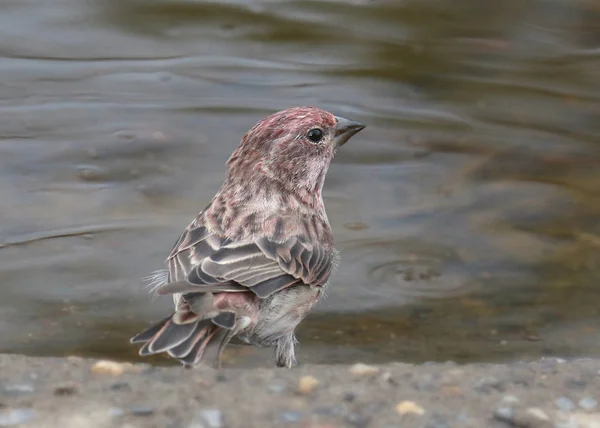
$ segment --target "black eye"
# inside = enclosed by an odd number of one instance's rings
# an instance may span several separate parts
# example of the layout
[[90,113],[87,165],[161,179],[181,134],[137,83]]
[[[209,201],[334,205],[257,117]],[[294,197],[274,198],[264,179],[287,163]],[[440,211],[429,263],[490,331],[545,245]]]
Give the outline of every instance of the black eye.
[[317,143],[321,141],[323,137],[323,132],[321,129],[315,128],[308,131],[307,136],[308,140],[314,143]]

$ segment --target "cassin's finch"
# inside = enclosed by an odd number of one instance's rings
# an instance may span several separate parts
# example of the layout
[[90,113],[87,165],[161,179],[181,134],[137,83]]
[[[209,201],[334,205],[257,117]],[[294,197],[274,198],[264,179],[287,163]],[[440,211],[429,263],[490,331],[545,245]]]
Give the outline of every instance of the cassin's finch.
[[337,149],[352,136],[364,128],[362,124],[339,117],[314,107],[299,107],[280,111],[261,120],[244,135],[239,146],[227,162],[228,174],[222,187],[210,203],[188,226],[175,245],[167,259],[168,269],[154,275],[156,294],[173,294],[176,312],[131,339],[132,343],[145,342],[139,353],[145,355],[165,352],[187,365],[197,364],[207,352],[213,352],[219,366],[223,349],[232,340],[238,343],[275,348],[276,365],[291,368],[295,363],[295,329],[316,303],[330,278],[338,258],[322,197],[322,189],[326,173]]

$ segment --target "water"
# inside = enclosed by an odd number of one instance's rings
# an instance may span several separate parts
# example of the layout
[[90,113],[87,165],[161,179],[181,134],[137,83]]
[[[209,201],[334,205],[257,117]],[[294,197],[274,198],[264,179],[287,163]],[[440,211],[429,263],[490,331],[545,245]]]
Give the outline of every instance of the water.
[[[170,310],[170,298],[151,299],[140,280],[159,267],[181,231],[214,194],[224,177],[224,163],[244,132],[264,115],[289,106],[313,104],[369,125],[340,152],[329,173],[324,197],[343,260],[328,296],[300,327],[300,362],[315,363],[452,360],[459,361],[505,361],[543,356],[600,356],[600,220],[600,7],[592,1],[531,1],[278,1],[56,0],[50,3],[20,0],[1,2],[0,18],[0,351],[33,355],[75,355],[137,360],[137,349],[127,339]],[[269,365],[260,358],[270,354],[250,348],[231,349],[227,356],[230,365]]]

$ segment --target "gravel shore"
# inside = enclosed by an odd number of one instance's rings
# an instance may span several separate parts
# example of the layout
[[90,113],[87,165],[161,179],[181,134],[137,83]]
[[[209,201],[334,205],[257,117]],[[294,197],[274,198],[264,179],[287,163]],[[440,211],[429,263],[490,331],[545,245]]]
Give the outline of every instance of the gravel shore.
[[218,371],[208,368],[186,369],[175,367],[155,367],[76,358],[35,358],[16,355],[0,355],[0,426],[47,427],[115,427],[222,428],[281,427],[323,428],[346,427],[413,427],[436,428],[465,427],[519,427],[600,428],[600,361],[585,359],[576,360],[544,359],[536,362],[501,365],[483,364],[458,365],[453,363],[413,365],[397,363],[378,366],[359,364],[351,366],[300,366],[294,369],[225,369]]

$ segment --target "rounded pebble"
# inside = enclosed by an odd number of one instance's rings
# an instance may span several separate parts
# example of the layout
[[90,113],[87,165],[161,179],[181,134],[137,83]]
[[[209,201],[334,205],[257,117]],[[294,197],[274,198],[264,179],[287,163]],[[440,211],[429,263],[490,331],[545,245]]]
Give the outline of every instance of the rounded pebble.
[[568,398],[563,396],[555,400],[555,405],[561,410],[566,412],[574,410],[576,407],[573,401]]
[[343,394],[343,401],[348,402],[350,402],[349,403],[354,401],[358,395],[357,393],[352,391],[348,391]]
[[363,428],[369,425],[370,419],[369,417],[361,414],[355,413],[350,413],[345,419],[346,422],[351,425],[358,428]]
[[91,371],[95,373],[101,374],[120,375],[130,366],[125,364],[107,360],[102,360],[97,362],[92,366]]
[[154,409],[150,406],[140,405],[136,406],[132,406],[130,409],[131,413],[137,416],[149,416],[153,414],[154,413]]
[[114,417],[120,417],[124,415],[125,413],[125,412],[122,408],[116,407],[110,407],[108,410],[108,412],[109,416]]
[[55,388],[54,390],[54,394],[58,396],[71,396],[76,394],[78,390],[75,384],[67,384],[66,385],[62,385]]
[[514,412],[513,408],[509,407],[502,407],[497,409],[494,413],[494,417],[498,420],[510,423],[512,423],[514,416]]
[[315,377],[311,376],[304,376],[299,379],[298,387],[298,391],[302,394],[309,394],[313,392],[317,387],[319,384],[319,382]]
[[209,428],[219,428],[222,426],[223,422],[222,412],[218,409],[201,409],[199,413],[200,418],[206,423]]
[[579,402],[579,407],[583,409],[583,410],[590,411],[594,410],[597,408],[598,404],[597,400],[591,397],[583,397]]
[[349,370],[352,375],[359,376],[375,375],[379,372],[379,368],[378,367],[365,364],[361,363],[357,363],[357,364],[352,365]]
[[280,413],[280,418],[282,421],[291,423],[300,421],[302,419],[302,415],[300,412],[296,411],[285,411]]
[[398,403],[395,409],[397,413],[401,415],[410,414],[422,415],[426,412],[423,408],[416,403],[412,401],[403,401]]
[[514,395],[506,395],[502,397],[502,402],[508,404],[516,404],[520,402],[519,398]]
[[490,377],[485,377],[478,380],[474,386],[474,389],[479,392],[488,394],[494,390],[498,390],[500,391],[504,389],[503,383],[498,379],[492,376],[488,376]]
[[10,410],[6,411],[0,411],[0,426],[10,426],[22,424],[32,419],[35,415],[34,409],[20,408]]
[[8,393],[29,393],[34,392],[34,388],[32,385],[28,384],[18,384],[14,385],[9,385],[4,388],[4,390]]
[[284,380],[276,379],[267,386],[267,389],[271,392],[275,393],[279,393],[283,392],[286,388],[287,384]]
[[538,420],[545,421],[549,421],[550,419],[549,417],[542,409],[538,408],[530,408],[525,412],[528,414],[532,417]]

